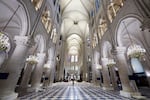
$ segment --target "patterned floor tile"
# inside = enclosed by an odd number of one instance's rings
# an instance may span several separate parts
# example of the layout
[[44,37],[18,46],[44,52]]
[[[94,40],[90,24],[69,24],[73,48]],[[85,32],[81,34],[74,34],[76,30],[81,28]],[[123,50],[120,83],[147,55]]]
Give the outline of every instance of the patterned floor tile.
[[82,84],[76,83],[73,87],[71,84],[67,85],[62,83],[63,84],[57,84],[56,86],[56,84],[49,88],[44,91],[43,91],[32,93],[18,98],[21,100],[134,100],[136,99],[126,98],[125,97],[118,95],[120,94],[114,94],[116,93],[109,91],[105,91],[103,90],[99,87],[95,87],[89,84],[83,83]]

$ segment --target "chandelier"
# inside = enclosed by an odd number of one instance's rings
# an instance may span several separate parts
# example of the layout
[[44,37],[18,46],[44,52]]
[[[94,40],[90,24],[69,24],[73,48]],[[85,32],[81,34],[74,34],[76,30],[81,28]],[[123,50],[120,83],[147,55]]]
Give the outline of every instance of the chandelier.
[[114,66],[116,63],[114,60],[115,59],[108,59],[108,61],[107,66],[110,67]]
[[127,34],[131,43],[132,44],[128,47],[127,52],[127,56],[133,58],[138,58],[143,57],[145,52],[147,51],[139,45],[135,44],[131,37],[126,25],[124,21],[123,23],[127,32]]
[[6,23],[6,24],[0,31],[0,51],[4,51],[8,52],[10,49],[10,40],[8,36],[1,31],[4,31],[5,30],[10,22],[13,18],[16,13],[20,7],[20,6],[19,4],[17,8],[12,15]]
[[26,62],[28,62],[32,64],[37,64],[38,62],[38,57],[34,55],[30,55],[26,60]]
[[9,37],[3,33],[1,31],[0,33],[0,51],[5,51],[9,49],[10,47]]
[[133,58],[138,58],[143,57],[145,52],[147,51],[139,45],[133,44],[134,45],[130,45],[127,51],[127,56]]

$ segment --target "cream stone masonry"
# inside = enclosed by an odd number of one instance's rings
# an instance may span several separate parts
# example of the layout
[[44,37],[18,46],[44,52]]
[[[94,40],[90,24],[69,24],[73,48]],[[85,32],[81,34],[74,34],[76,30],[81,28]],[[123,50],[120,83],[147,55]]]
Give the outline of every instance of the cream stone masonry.
[[110,80],[108,68],[107,63],[108,65],[108,58],[101,58],[102,62],[102,66],[103,66],[102,70],[103,78],[103,89],[106,90],[112,90],[113,89],[110,85]]
[[25,57],[28,49],[28,44],[29,38],[26,36],[15,36],[14,40],[15,38],[16,47],[12,55],[8,61],[5,67],[6,67],[4,71],[4,72],[9,74],[7,79],[3,80],[1,78],[0,83],[0,99],[3,100],[8,100],[12,99],[12,100],[17,98],[18,94],[19,93],[15,93],[15,90],[14,92],[17,83],[20,76],[21,71],[23,67],[23,64],[21,64],[25,61]]
[[35,62],[34,64],[26,62],[26,63],[23,76],[21,81],[20,88],[20,92],[23,92],[21,91],[25,92],[26,92],[26,91],[28,88],[30,78],[33,71],[36,66]]
[[139,96],[141,95],[139,92],[134,90],[134,85],[132,88],[131,83],[131,81],[129,79],[128,68],[127,70],[128,66],[125,54],[126,52],[126,48],[124,47],[117,47],[116,50],[117,54],[116,54],[118,61],[118,69],[121,82],[122,86],[122,91],[121,89],[120,94],[126,97]]
[[36,66],[35,67],[34,72],[33,70],[33,75],[31,79],[31,91],[33,90],[37,91],[36,90],[40,89],[41,80],[43,71],[43,68],[45,60],[45,55],[46,57],[45,53],[38,53],[37,56],[39,61],[38,62]]

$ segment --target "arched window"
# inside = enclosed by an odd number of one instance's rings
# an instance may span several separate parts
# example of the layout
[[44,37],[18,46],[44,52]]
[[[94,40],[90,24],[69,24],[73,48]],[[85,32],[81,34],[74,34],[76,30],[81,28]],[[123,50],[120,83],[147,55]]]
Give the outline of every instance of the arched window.
[[78,55],[71,55],[71,62],[78,62]]

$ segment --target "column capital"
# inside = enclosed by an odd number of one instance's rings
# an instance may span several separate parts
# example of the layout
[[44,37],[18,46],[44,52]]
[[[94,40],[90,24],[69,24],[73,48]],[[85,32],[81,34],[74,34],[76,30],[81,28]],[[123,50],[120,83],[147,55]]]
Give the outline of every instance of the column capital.
[[29,45],[29,37],[27,36],[15,36],[14,39],[16,44],[25,45]]
[[102,64],[103,67],[107,67],[108,62],[108,58],[104,57],[105,58],[101,58]]
[[44,53],[37,53],[37,57],[40,59],[42,59],[47,55]]
[[108,58],[106,57],[102,57],[101,60],[105,62],[106,61],[108,61]]
[[127,50],[126,47],[116,47],[116,54],[124,54],[126,51]]

